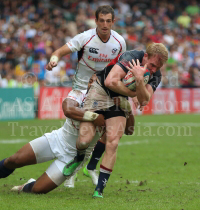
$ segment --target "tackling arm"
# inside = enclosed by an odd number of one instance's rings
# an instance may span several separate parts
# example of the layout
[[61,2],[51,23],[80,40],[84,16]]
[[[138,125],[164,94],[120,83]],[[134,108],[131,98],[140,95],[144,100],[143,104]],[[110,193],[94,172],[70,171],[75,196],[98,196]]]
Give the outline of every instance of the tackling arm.
[[122,110],[126,110],[128,113],[128,115],[126,123],[125,134],[128,135],[132,135],[134,131],[134,122],[135,124],[134,116],[132,112],[131,106],[129,102],[126,98],[119,96],[121,97],[118,97],[114,98],[114,102],[116,106],[119,106]]
[[129,113],[129,116],[126,122],[125,134],[128,135],[132,135],[134,131],[134,125],[135,121],[134,116],[131,110]]
[[74,120],[81,121],[83,121],[84,112],[85,112],[84,110],[78,107],[79,105],[77,101],[67,98],[63,101],[62,106],[62,108],[65,116]]
[[100,114],[94,113],[89,111],[85,111],[85,110],[78,107],[79,105],[77,101],[67,98],[63,101],[62,106],[62,108],[65,116],[74,120],[86,122],[90,121],[92,122],[97,126],[103,126],[105,125],[104,116]]

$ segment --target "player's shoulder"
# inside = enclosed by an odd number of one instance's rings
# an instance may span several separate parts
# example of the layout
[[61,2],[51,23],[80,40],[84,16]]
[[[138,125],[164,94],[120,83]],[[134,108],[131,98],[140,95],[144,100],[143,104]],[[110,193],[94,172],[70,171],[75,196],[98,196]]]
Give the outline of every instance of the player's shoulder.
[[122,54],[122,57],[129,57],[133,59],[139,59],[140,61],[141,63],[141,61],[144,56],[144,51],[134,50],[129,50],[131,51],[127,51]]
[[68,95],[72,95],[72,94],[77,96],[81,96],[86,94],[87,90],[86,90],[72,89],[69,93]]
[[111,35],[115,38],[122,42],[125,42],[124,38],[118,33],[116,31],[112,30],[111,31]]
[[86,31],[85,31],[81,34],[84,34],[82,35],[88,38],[90,38],[96,36],[96,28],[92,28],[94,29],[90,29]]
[[144,54],[144,51],[142,50],[131,50],[126,52],[128,53],[135,56],[139,57],[142,56],[143,58]]

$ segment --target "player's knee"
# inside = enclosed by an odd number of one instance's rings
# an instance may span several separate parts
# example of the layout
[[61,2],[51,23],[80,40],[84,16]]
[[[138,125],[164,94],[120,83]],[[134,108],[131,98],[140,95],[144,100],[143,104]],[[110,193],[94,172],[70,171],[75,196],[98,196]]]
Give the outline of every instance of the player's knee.
[[92,138],[88,138],[87,136],[81,136],[80,135],[78,143],[79,141],[80,145],[85,146],[89,144],[91,142]]
[[21,166],[22,162],[21,156],[17,153],[15,153],[15,154],[8,158],[6,162],[7,164],[11,164],[17,167],[17,166]]
[[79,142],[79,144],[77,144],[77,148],[80,149],[86,149],[89,145],[89,143],[84,141],[83,142]]
[[109,151],[113,152],[117,152],[116,151],[118,147],[118,140],[114,139],[116,140],[111,141],[107,141],[106,144],[106,149],[109,153]]

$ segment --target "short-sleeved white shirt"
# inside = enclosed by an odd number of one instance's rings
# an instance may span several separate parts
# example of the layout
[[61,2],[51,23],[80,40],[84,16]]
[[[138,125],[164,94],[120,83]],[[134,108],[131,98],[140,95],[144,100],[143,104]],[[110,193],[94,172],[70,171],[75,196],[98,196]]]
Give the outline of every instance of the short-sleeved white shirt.
[[86,89],[90,78],[96,71],[101,71],[109,64],[111,60],[115,58],[117,55],[126,51],[126,44],[124,38],[115,31],[111,30],[110,38],[107,42],[103,42],[98,35],[95,28],[84,32],[77,35],[73,38],[67,43],[68,46],[72,52],[78,51],[78,62],[76,71],[73,83],[73,89],[77,89],[82,90]]

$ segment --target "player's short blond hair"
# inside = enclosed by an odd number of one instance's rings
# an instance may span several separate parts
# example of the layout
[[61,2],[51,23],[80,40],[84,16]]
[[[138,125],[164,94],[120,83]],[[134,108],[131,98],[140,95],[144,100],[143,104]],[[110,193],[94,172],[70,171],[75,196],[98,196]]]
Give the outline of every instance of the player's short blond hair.
[[148,58],[153,57],[151,56],[159,55],[161,60],[162,64],[166,63],[168,59],[168,51],[166,47],[161,43],[154,43],[150,44],[147,48],[146,53],[148,54]]

